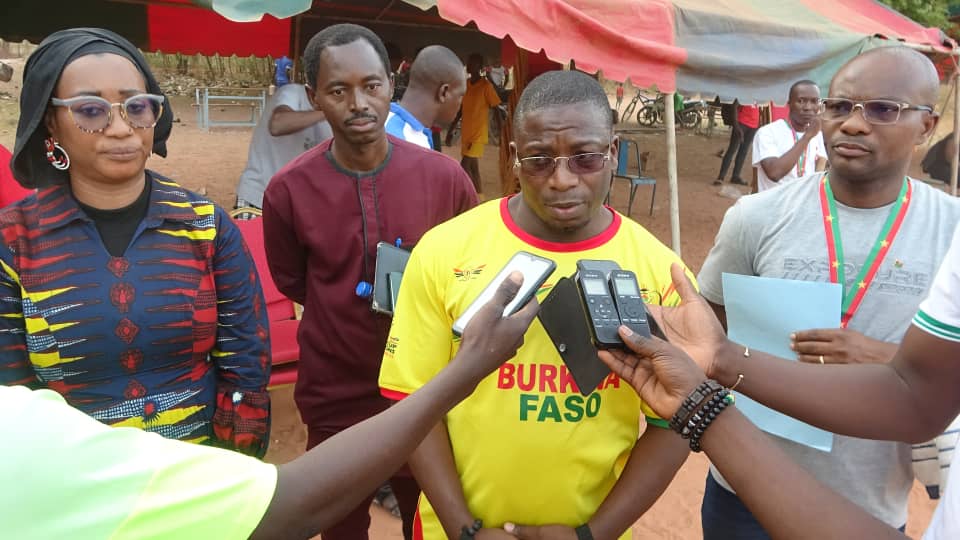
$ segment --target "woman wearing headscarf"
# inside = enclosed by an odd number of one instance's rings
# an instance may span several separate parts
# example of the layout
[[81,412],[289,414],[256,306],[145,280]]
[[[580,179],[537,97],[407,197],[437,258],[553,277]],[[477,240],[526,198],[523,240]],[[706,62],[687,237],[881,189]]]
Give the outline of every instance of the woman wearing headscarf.
[[138,427],[171,438],[231,448],[260,457],[266,450],[269,425],[269,399],[266,389],[270,366],[267,317],[257,273],[237,228],[221,208],[144,167],[152,152],[164,157],[172,123],[171,108],[139,51],[125,39],[107,30],[82,28],[56,32],[43,41],[25,65],[19,121],[11,169],[20,185],[38,192],[0,211],[0,384],[24,384],[56,390],[72,405],[108,425]]

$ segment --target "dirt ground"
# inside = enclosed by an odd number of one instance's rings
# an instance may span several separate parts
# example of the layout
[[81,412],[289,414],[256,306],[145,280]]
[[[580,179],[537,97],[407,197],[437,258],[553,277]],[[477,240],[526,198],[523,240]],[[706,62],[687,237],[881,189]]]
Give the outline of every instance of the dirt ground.
[[[204,191],[216,202],[227,208],[233,208],[237,180],[245,164],[252,128],[237,128],[202,131],[196,125],[196,114],[189,97],[175,97],[173,102],[178,120],[169,143],[168,159],[150,158],[149,167],[178,181],[189,189]],[[726,148],[729,132],[721,128],[712,138],[681,131],[678,135],[679,195],[683,258],[696,271],[708,252],[725,211],[733,203],[732,199],[718,195],[718,188],[711,185],[721,162],[715,152]],[[691,455],[665,494],[633,527],[634,538],[701,539],[698,513],[708,462],[701,454]],[[651,190],[647,187],[640,188],[631,216],[669,246],[669,193],[667,184],[665,139],[662,131],[633,131],[627,135],[637,140],[642,151],[650,151],[646,174],[658,179],[653,216],[647,216]],[[292,399],[292,387],[284,387],[273,391],[274,413],[271,447],[267,460],[276,463],[286,462],[303,452],[306,436]],[[22,62],[13,61],[18,72],[13,82],[0,85],[0,143],[12,149],[16,127],[19,72]],[[911,496],[908,534],[918,538],[929,521],[934,505],[916,485]],[[373,519],[371,537],[375,539],[400,538],[400,522],[378,508],[371,508]],[[481,164],[485,196],[494,197],[499,195],[499,182],[496,164],[497,148],[489,147]],[[626,212],[627,186],[617,183],[613,196],[613,206],[622,212]],[[445,152],[457,158],[456,151],[444,148]],[[757,478],[761,483],[771,480]]]

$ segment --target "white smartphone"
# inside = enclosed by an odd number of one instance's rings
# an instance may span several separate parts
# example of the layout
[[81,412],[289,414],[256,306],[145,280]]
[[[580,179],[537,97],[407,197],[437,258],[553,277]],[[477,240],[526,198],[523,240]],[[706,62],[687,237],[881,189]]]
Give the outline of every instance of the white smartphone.
[[497,289],[510,274],[515,271],[521,272],[523,276],[523,282],[516,296],[506,307],[503,313],[504,318],[521,310],[553,272],[557,265],[554,261],[523,251],[518,251],[508,262],[464,312],[454,323],[452,328],[455,335],[460,336],[476,312],[492,299]]

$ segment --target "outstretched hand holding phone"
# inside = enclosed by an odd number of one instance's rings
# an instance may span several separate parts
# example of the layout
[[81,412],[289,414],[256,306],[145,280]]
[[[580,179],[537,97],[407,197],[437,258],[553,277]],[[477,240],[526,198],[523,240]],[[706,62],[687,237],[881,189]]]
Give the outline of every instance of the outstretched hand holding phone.
[[512,316],[503,316],[504,310],[520,290],[523,279],[521,272],[512,272],[496,290],[491,300],[478,310],[464,330],[460,349],[449,365],[420,389],[381,413],[336,435],[290,463],[280,466],[277,490],[267,512],[252,538],[289,538],[293,531],[300,531],[309,536],[337,522],[402,465],[431,429],[452,408],[471,393],[480,381],[514,355],[523,342],[523,336],[540,307],[535,297]]
[[[126,536],[229,538],[277,539],[310,538],[337,522],[400,467],[432,428],[488,374],[514,355],[539,307],[535,299],[511,316],[503,316],[504,310],[520,289],[523,277],[515,272],[505,280],[466,328],[463,343],[456,357],[427,384],[385,411],[343,431],[290,462],[276,467],[232,451],[166,439],[138,429],[109,427],[73,408],[52,391],[0,385],[0,409],[14,411],[20,422],[0,422],[0,438],[18,441],[19,454],[12,455],[12,464],[43,464],[46,479],[59,479],[60,498],[76,504],[61,505],[57,519],[43,525],[39,537],[58,537],[63,530],[76,531],[79,523],[82,537]],[[21,492],[3,516],[26,515],[49,500],[48,484],[40,480]],[[200,472],[218,480],[198,489],[169,496],[178,480]],[[4,531],[10,537],[24,537],[36,532],[36,519],[5,520]],[[111,512],[91,511],[103,497],[71,498],[71,493],[87,493],[91,488],[118,495],[110,499]],[[151,494],[156,505],[133,505]],[[0,469],[0,477],[9,478],[13,468]],[[96,459],[85,447],[92,445],[98,449]],[[151,479],[150,489],[145,491],[144,479]]]
[[506,361],[514,356],[523,343],[523,336],[539,310],[539,303],[534,295],[518,312],[504,318],[503,314],[505,309],[520,291],[524,278],[521,272],[514,270],[498,288],[491,301],[487,302],[473,317],[464,330],[459,351],[447,369],[462,369],[464,382],[471,381],[470,390],[486,376]]

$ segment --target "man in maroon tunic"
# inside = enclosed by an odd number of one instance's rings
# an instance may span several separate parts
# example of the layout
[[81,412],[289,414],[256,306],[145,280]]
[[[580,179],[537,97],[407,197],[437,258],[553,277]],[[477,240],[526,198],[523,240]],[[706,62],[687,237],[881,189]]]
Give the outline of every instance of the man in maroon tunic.
[[[310,39],[304,57],[310,96],[315,107],[323,111],[335,136],[301,155],[276,174],[266,191],[263,206],[266,250],[271,272],[280,291],[305,307],[298,337],[301,349],[295,399],[308,430],[308,448],[385,409],[389,402],[380,396],[377,381],[391,319],[370,310],[370,299],[362,294],[362,283],[373,283],[377,242],[400,243],[410,249],[428,229],[477,205],[477,195],[465,171],[452,158],[387,135],[384,130],[392,89],[387,53],[380,39],[367,28],[344,24],[329,27]],[[367,538],[369,499],[338,525],[322,532],[325,540]],[[391,481],[404,517],[404,534],[409,539],[418,489],[409,473]]]

